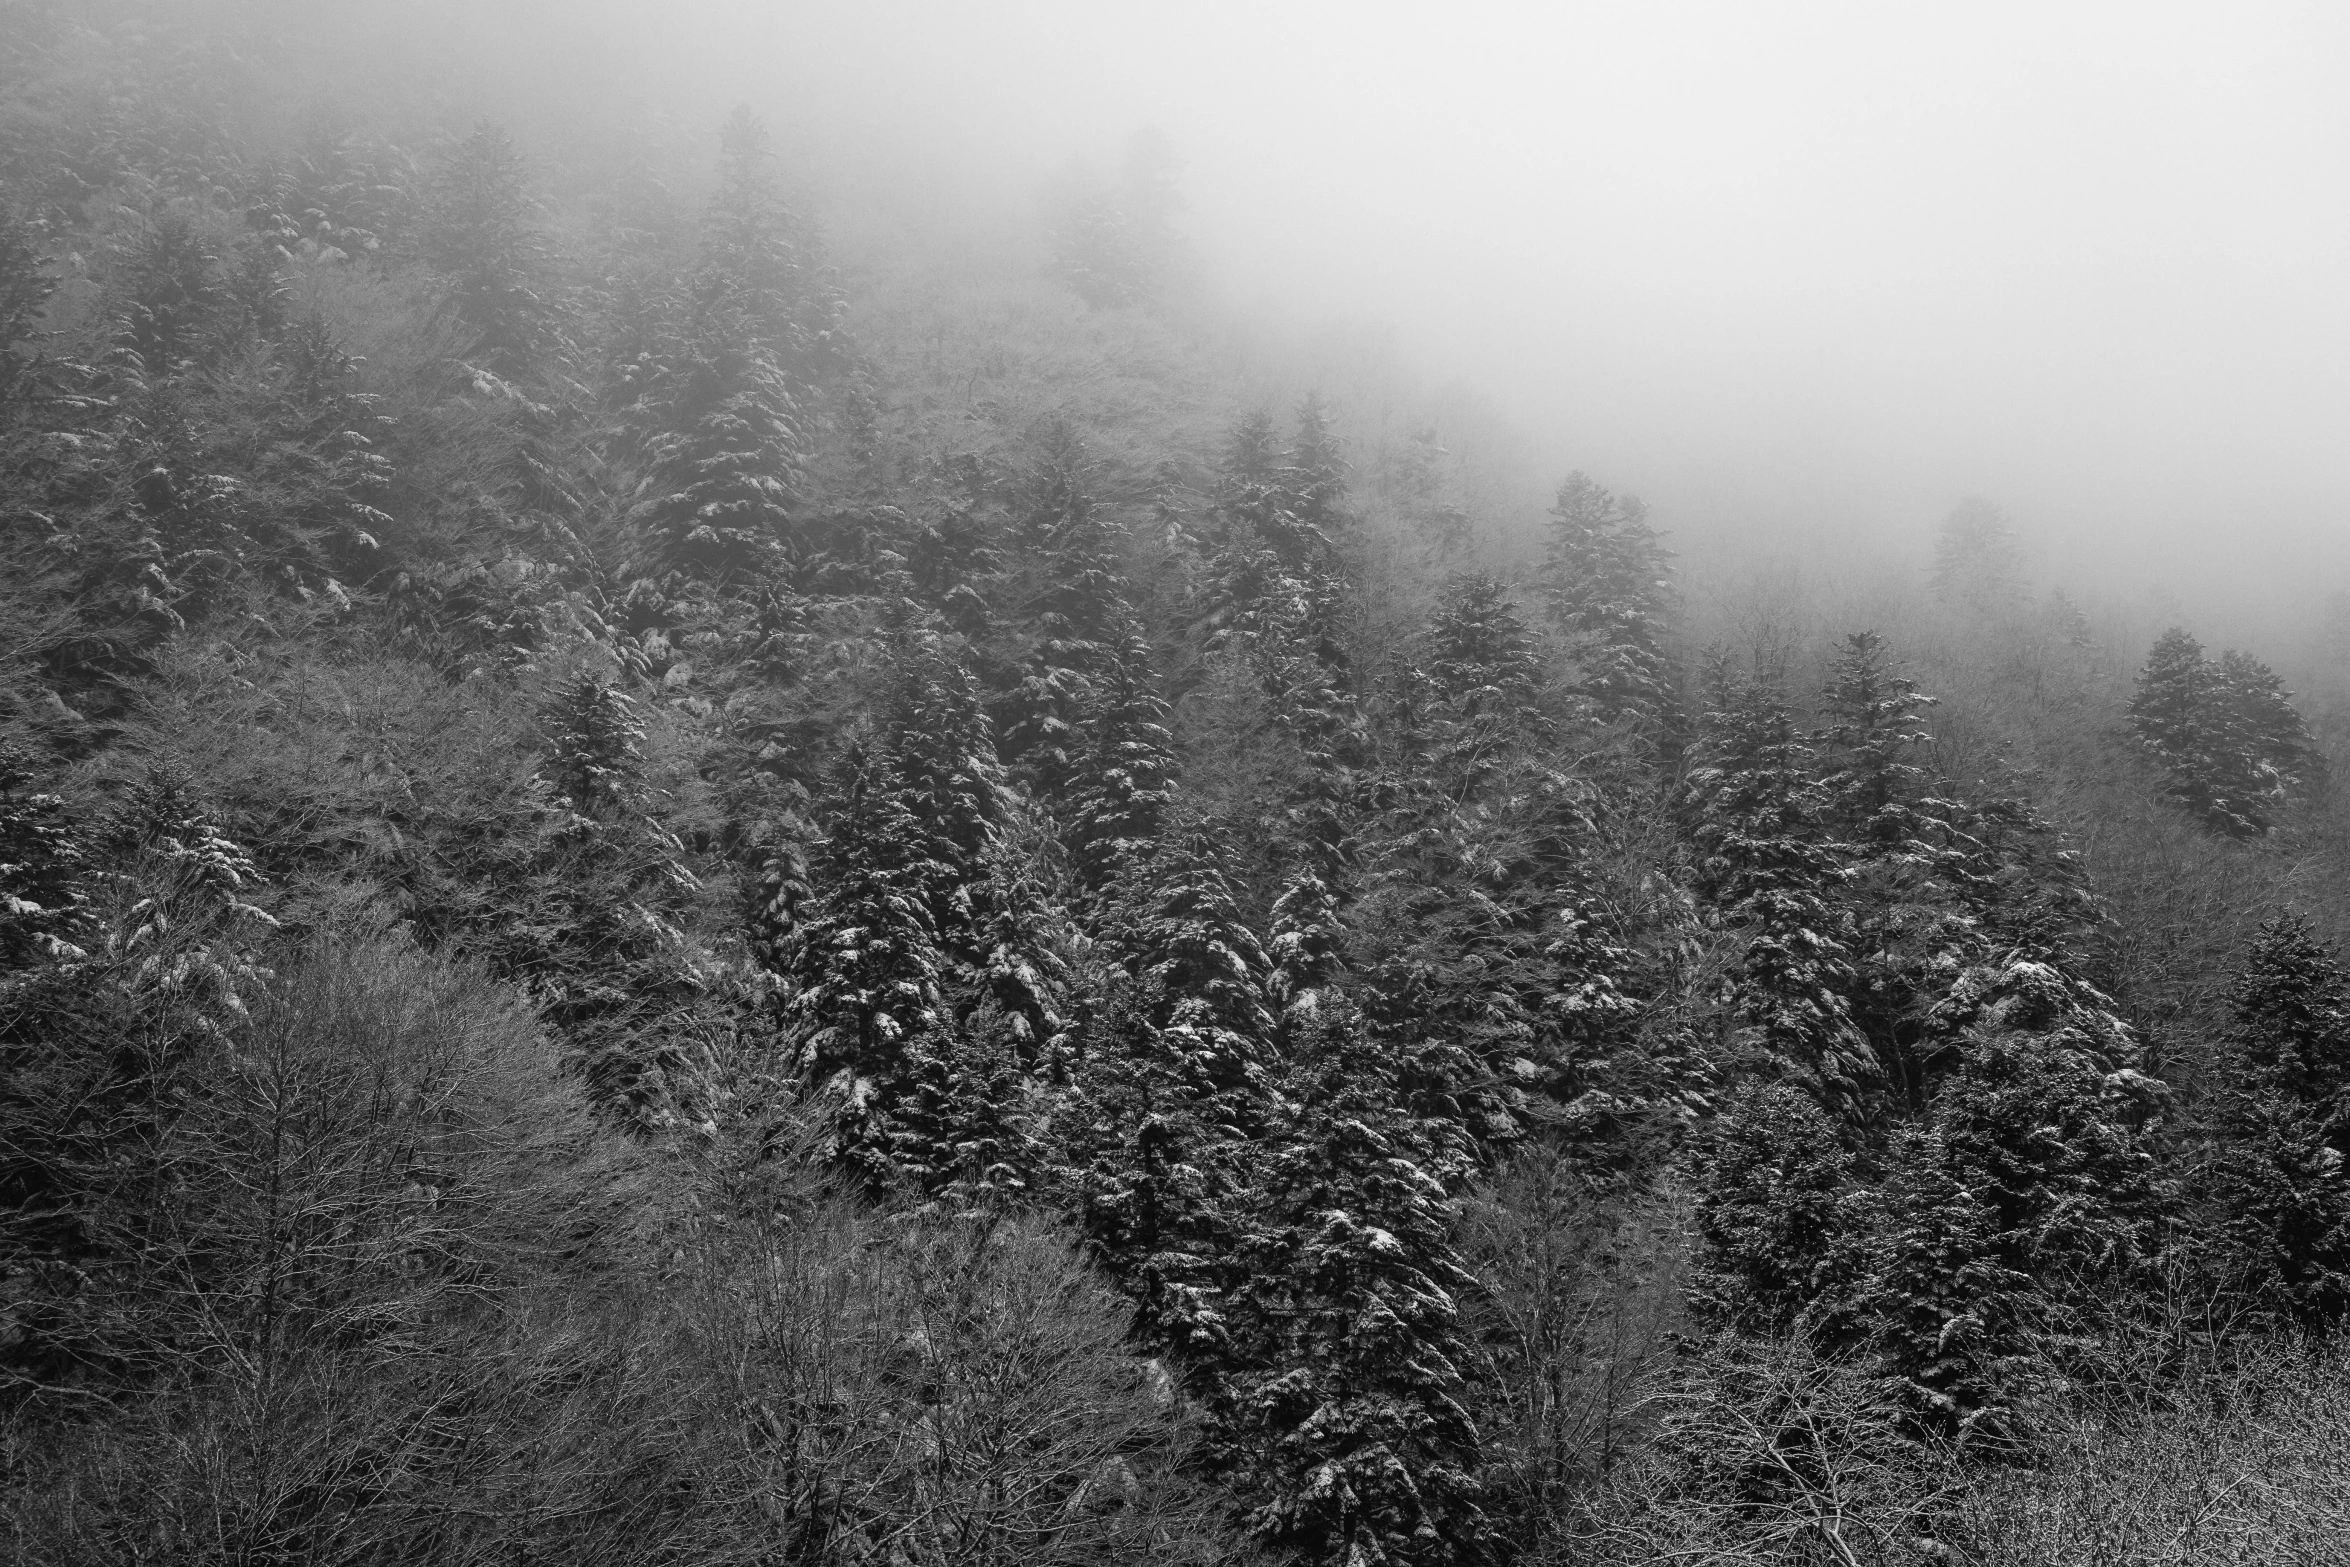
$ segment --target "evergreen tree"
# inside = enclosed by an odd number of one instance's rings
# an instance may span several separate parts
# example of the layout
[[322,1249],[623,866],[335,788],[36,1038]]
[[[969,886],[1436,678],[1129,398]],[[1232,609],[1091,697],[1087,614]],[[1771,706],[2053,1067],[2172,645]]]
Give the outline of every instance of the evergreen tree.
[[785,364],[806,353],[805,330],[797,315],[807,291],[804,256],[795,236],[796,220],[782,201],[775,174],[771,140],[765,126],[745,106],[737,106],[720,129],[719,182],[704,219],[701,293],[726,297],[734,307],[734,323]]
[[1489,717],[1526,724],[1544,673],[1532,634],[1512,605],[1509,590],[1500,580],[1480,575],[1451,578],[1429,620],[1427,672],[1442,700],[1456,707],[1466,721]]
[[1688,778],[1697,889],[1744,942],[1732,984],[1745,1047],[1807,1087],[1825,1104],[1858,1113],[1879,1087],[1876,1062],[1852,1018],[1849,997],[1856,978],[1837,900],[1849,849],[1827,835],[1827,801],[1810,776],[1812,752],[1796,734],[1787,706],[1777,693],[1759,682],[1737,680],[1718,667],[1713,681],[1716,710],[1708,715],[1698,764]]
[[[1080,436],[1064,421],[1054,421],[1039,440],[1038,461],[1022,476],[1014,521],[1014,555],[1010,572],[1020,667],[1019,684],[998,703],[1004,755],[1031,779],[1040,798],[1059,808],[1080,777],[1083,714],[1101,681],[1123,678],[1113,672],[1122,645],[1139,643],[1140,634],[1115,560],[1120,536],[1112,511],[1095,496],[1097,469]],[[969,596],[968,578],[996,561],[992,548],[973,544],[957,590]]]
[[1079,1025],[1071,1085],[1055,1115],[1064,1164],[1057,1178],[1071,1195],[1089,1248],[1137,1301],[1138,1328],[1150,1343],[1185,1357],[1193,1378],[1212,1403],[1220,1403],[1232,1349],[1226,1296],[1234,1282],[1242,1217],[1255,1196],[1255,1134],[1270,1115],[1259,1077],[1203,1044],[1196,1027],[1162,1025],[1177,1014],[1160,980],[1119,975],[1096,988],[1091,1014]]
[[1552,509],[1542,577],[1552,621],[1563,637],[1566,653],[1577,672],[1575,689],[1591,699],[1604,720],[1661,718],[1668,700],[1668,664],[1664,643],[1670,609],[1670,555],[1646,520],[1646,507],[1633,496],[1617,497],[1578,471],[1563,481]]
[[2157,640],[2138,679],[2129,714],[2134,734],[2165,768],[2167,794],[2212,830],[2236,837],[2255,837],[2270,831],[2279,804],[2322,774],[2322,764],[2306,727],[2274,673],[2251,656],[2231,648],[2216,662],[2205,657],[2200,643],[2175,627]]
[[2136,682],[2136,691],[2129,705],[2131,726],[2139,741],[2164,758],[2187,759],[2196,756],[2205,735],[2204,714],[2210,700],[2213,671],[2200,643],[2185,630],[2173,627],[2158,637]]
[[2004,864],[1959,824],[1971,815],[1964,803],[1935,797],[1914,755],[1928,739],[1919,711],[1934,701],[1893,668],[1882,637],[1866,631],[1847,637],[1832,667],[1821,705],[1829,726],[1815,737],[1825,769],[1819,781],[1826,825],[1846,847],[1848,877],[1839,900],[1853,927],[1847,940],[1858,978],[1846,993],[1855,1024],[1869,1040],[1880,1078],[1913,1110],[1924,1107],[1932,1074],[1948,1063],[1928,1047],[1923,1021],[1959,969],[1988,959],[1989,940],[1972,902],[2009,886]]
[[1706,1316],[1748,1334],[1779,1335],[1802,1329],[1833,1334],[1856,1269],[1848,1189],[1853,1164],[1835,1126],[1811,1098],[1786,1084],[1750,1082],[1741,1086],[1707,1129],[1699,1169],[1697,1220],[1702,1253],[1691,1297]]
[[609,817],[636,804],[636,787],[643,760],[644,731],[634,700],[603,676],[589,670],[574,677],[561,687],[542,716],[551,752],[543,777],[571,809],[586,817]]
[[472,335],[465,352],[483,369],[506,380],[524,380],[536,367],[552,325],[546,290],[547,253],[536,227],[525,162],[519,149],[505,128],[485,120],[445,149],[434,179],[424,240],[425,258],[449,280],[448,310]]
[[1066,812],[1062,836],[1081,889],[1099,893],[1125,868],[1145,856],[1168,825],[1178,763],[1166,722],[1170,709],[1150,676],[1147,647],[1131,636],[1117,651],[1108,672],[1090,694],[1082,722],[1085,747]]
[[2246,1088],[2277,1092],[2328,1114],[2350,1111],[2342,1101],[2350,1082],[2350,977],[2332,949],[2319,939],[2305,916],[2287,914],[2267,922],[2229,993],[2233,1020],[2227,1039],[2238,1082]]
[[2343,1164],[2350,1142],[2350,975],[2301,915],[2284,915],[2266,923],[2231,991],[2226,1083],[2213,1118],[2215,1138],[2199,1188],[2215,1207],[2219,1218],[2211,1248],[2225,1283],[2262,1312],[2318,1329],[2329,1328],[2350,1305],[2350,1175]]
[[1428,1142],[1424,1125],[1398,1109],[1394,1079],[1352,1018],[1334,1008],[1308,1032],[1283,1099],[1290,1105],[1262,1174],[1260,1214],[1242,1244],[1243,1278],[1232,1303],[1241,1373],[1233,1379],[1227,1438],[1243,1492],[1258,1499],[1251,1521],[1262,1538],[1309,1559],[1336,1564],[1443,1563],[1479,1558],[1489,1529],[1481,1504],[1479,1438],[1463,1402],[1469,1349],[1459,1323],[1458,1297],[1475,1286],[1451,1250],[1446,1151]]
[[2324,763],[2309,730],[2275,673],[2250,654],[2227,648],[2214,671],[2215,749],[2226,758],[2235,777],[2233,792],[2245,802],[2240,813],[2260,832],[2268,831],[2278,805],[2309,787],[2323,777]]
[[196,357],[226,300],[227,290],[214,249],[187,213],[171,209],[156,216],[133,243],[116,334],[117,345],[135,354],[148,377],[161,381]]
[[888,1168],[892,1181],[945,1211],[962,1215],[1000,1212],[1029,1192],[1039,1153],[1020,1115],[1024,1079],[1019,1041],[992,1010],[959,1023],[944,1023],[918,1032],[908,1042],[886,1125]]
[[[2010,1300],[1980,1302],[1985,1332],[1968,1373],[1985,1388],[2006,1385],[2012,1403],[2026,1397],[2029,1388],[1998,1368],[2031,1360],[2062,1375],[2082,1364],[2146,1279],[2170,1205],[2142,1125],[2152,1084],[2130,1071],[2117,1072],[2071,1044],[2043,1017],[2018,1011],[1971,1034],[1963,1063],[1942,1087],[1932,1107],[1930,1151],[1953,1179],[1938,1188],[1963,1209],[1944,1221],[1954,1236],[1989,1229],[1987,1242],[1945,1264],[1951,1278],[1972,1267],[2013,1283]],[[1887,1348],[1897,1367],[1928,1366],[1947,1352],[1931,1322],[1912,1319],[1916,1337]],[[1900,1316],[1908,1289],[1879,1278],[1863,1304],[1882,1318]],[[1938,1372],[1946,1397],[1965,1378]],[[1962,1422],[1973,1411],[1943,1408]]]
[[1934,703],[1913,681],[1891,669],[1884,640],[1872,631],[1848,635],[1835,660],[1822,704],[1831,724],[1819,738],[1829,769],[1820,782],[1835,828],[1873,859],[1914,860],[1922,856],[1938,826],[1925,801],[1925,773],[1910,758],[1930,737],[1922,728],[1919,710]]
[[288,325],[278,349],[287,377],[283,413],[288,447],[301,455],[288,463],[285,478],[300,489],[298,520],[310,532],[323,536],[333,555],[363,571],[376,558],[380,535],[395,524],[378,504],[395,480],[391,462],[376,448],[389,420],[378,411],[379,397],[358,389],[358,361],[340,346],[322,315],[312,312]]
[[28,788],[36,779],[23,757],[12,749],[0,748],[0,971],[23,968],[45,959],[81,956],[76,940],[87,921],[86,856],[60,797]]
[[949,1027],[943,988],[949,970],[934,905],[954,880],[953,868],[933,857],[936,840],[917,815],[885,746],[868,743],[853,747],[843,760],[833,819],[812,867],[818,889],[783,942],[781,970],[792,987],[785,1002],[803,1072],[835,1099],[835,1152],[885,1183],[893,1170],[890,1114],[906,1068],[908,1044],[919,1034]]
[[1945,602],[1978,615],[1993,614],[2016,606],[2023,591],[2021,560],[2013,530],[2001,509],[1979,496],[1965,497],[1940,526],[1931,578],[1935,593]]
[[794,512],[804,485],[802,415],[780,367],[752,331],[749,316],[725,295],[703,295],[672,342],[654,358],[643,376],[645,392],[629,416],[639,430],[645,469],[633,515],[645,532],[642,574],[655,580],[673,573],[720,589],[775,591],[792,565]]
[[2004,1245],[1998,1215],[1979,1189],[1980,1172],[1957,1159],[1938,1124],[1902,1128],[1887,1153],[1887,1170],[1872,1200],[1863,1276],[1854,1286],[1855,1303],[1867,1314],[1867,1334],[1880,1366],[1918,1424],[1959,1444],[2012,1441],[2023,1406],[2059,1385],[2033,1343],[2040,1314],[2029,1275],[2012,1245]]

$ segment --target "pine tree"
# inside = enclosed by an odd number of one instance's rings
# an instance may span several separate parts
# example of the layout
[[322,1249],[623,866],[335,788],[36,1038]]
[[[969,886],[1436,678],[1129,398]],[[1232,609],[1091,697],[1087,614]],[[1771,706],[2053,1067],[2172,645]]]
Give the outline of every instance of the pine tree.
[[[2245,965],[2229,990],[2233,1023],[2226,1039],[2238,1083],[2245,1088],[2275,1092],[2332,1115],[2350,1112],[2343,1095],[2350,1086],[2350,978],[2333,949],[2318,938],[2306,916],[2286,914],[2265,923]],[[2350,1138],[2350,1123],[2344,1123],[2343,1135]]]
[[116,335],[118,345],[136,355],[147,376],[158,381],[172,375],[197,356],[226,301],[227,291],[215,250],[186,213],[174,210],[157,215],[133,244]]
[[1722,921],[1745,939],[1733,980],[1735,1008],[1746,1046],[1829,1104],[1858,1114],[1880,1086],[1873,1054],[1852,1020],[1849,997],[1856,978],[1836,898],[1849,848],[1827,836],[1827,801],[1809,776],[1813,752],[1798,737],[1784,699],[1760,682],[1736,680],[1718,668],[1713,681],[1715,702],[1688,785],[1697,886]]
[[870,1178],[886,1184],[893,1170],[890,1115],[907,1067],[907,1048],[916,1035],[950,1026],[943,990],[949,967],[934,906],[954,880],[954,869],[933,856],[936,839],[916,813],[886,747],[869,743],[853,747],[843,760],[834,816],[812,866],[817,891],[783,941],[780,968],[792,987],[785,1002],[803,1073],[835,1099],[835,1154],[862,1166]]
[[652,362],[643,377],[645,392],[629,415],[639,431],[645,469],[633,515],[645,534],[640,574],[655,581],[671,573],[724,590],[776,590],[792,566],[794,514],[804,485],[802,415],[780,367],[752,332],[747,315],[726,297],[699,298],[678,335]]
[[1801,1329],[1833,1332],[1857,1265],[1847,1199],[1853,1163],[1834,1125],[1811,1098],[1786,1084],[1750,1082],[1740,1087],[1707,1129],[1699,1169],[1697,1220],[1702,1251],[1692,1298],[1711,1319],[1747,1334],[1778,1335]]
[[1166,722],[1170,709],[1151,678],[1147,649],[1136,636],[1120,646],[1106,675],[1092,691],[1083,716],[1084,748],[1065,813],[1062,836],[1081,889],[1096,893],[1109,885],[1122,869],[1146,855],[1168,824],[1178,764]]
[[1959,1163],[1937,1125],[1903,1127],[1887,1152],[1887,1170],[1873,1200],[1864,1275],[1852,1289],[1879,1365],[1919,1426],[1961,1444],[2010,1442],[2016,1437],[2023,1406],[2059,1385],[2048,1366],[2035,1352],[2033,1331],[2038,1315],[2030,1276],[2002,1240],[1998,1215],[1977,1189],[1977,1172]]
[[2215,1141],[2196,1184],[2219,1214],[2210,1248],[2223,1281],[2256,1311],[2322,1330],[2333,1325],[2350,1306],[2350,1174],[2343,1163],[2350,1139],[2350,975],[2301,915],[2284,915],[2266,923],[2232,989],[2225,1086],[2213,1117]]
[[2129,705],[2131,726],[2138,740],[2166,760],[2194,758],[2204,740],[2204,712],[2209,702],[2214,672],[2199,642],[2184,630],[2173,627],[2157,639],[2136,681],[2136,691]]
[[2259,833],[2272,827],[2277,807],[2322,778],[2325,764],[2307,727],[2275,673],[2253,656],[2233,648],[2224,650],[2214,672],[2214,748],[2227,762],[2238,813]]
[[2001,509],[1982,497],[1968,496],[1940,525],[1931,577],[1934,591],[1943,601],[1978,615],[1994,614],[2015,606],[2023,591],[2021,561],[2013,530]]
[[465,352],[485,370],[510,382],[529,378],[548,342],[552,314],[546,294],[544,246],[533,219],[534,203],[522,154],[505,128],[485,120],[446,149],[434,178],[425,239],[425,258],[449,280],[448,310],[472,335]]
[[1919,711],[1934,701],[1893,668],[1882,637],[1866,631],[1848,636],[1836,659],[1821,704],[1829,726],[1815,737],[1825,769],[1819,780],[1827,828],[1847,847],[1848,877],[1840,902],[1853,923],[1848,942],[1859,977],[1846,994],[1856,1025],[1869,1040],[1881,1079],[1914,1109],[1922,1108],[1939,1062],[1924,1047],[1922,1019],[1959,969],[1988,958],[1986,934],[1970,903],[1974,893],[2005,889],[1997,870],[1979,864],[1986,847],[1956,824],[1970,814],[1963,803],[1935,797],[1915,756],[1928,739]]
[[589,670],[574,677],[559,690],[542,717],[551,753],[543,776],[572,810],[587,818],[609,817],[636,805],[636,787],[643,761],[644,732],[635,701],[606,678]]
[[739,325],[784,364],[808,352],[805,329],[798,317],[807,289],[806,260],[796,236],[797,223],[778,192],[770,134],[746,106],[737,106],[722,126],[718,186],[705,215],[699,290],[706,295],[725,296],[736,308]]
[[1479,1437],[1463,1402],[1470,1348],[1460,1327],[1458,1297],[1475,1286],[1451,1249],[1446,1150],[1428,1143],[1423,1124],[1398,1109],[1394,1080],[1354,1019],[1332,1008],[1303,1041],[1284,1101],[1293,1105],[1262,1172],[1260,1213],[1242,1244],[1244,1275],[1233,1300],[1237,1357],[1246,1369],[1233,1379],[1226,1437],[1242,1491],[1256,1499],[1252,1525],[1271,1544],[1332,1564],[1436,1564],[1479,1558],[1490,1527],[1481,1508]]
[[1184,1357],[1195,1382],[1212,1402],[1219,1402],[1232,1348],[1225,1296],[1234,1283],[1240,1226],[1255,1189],[1256,1134],[1271,1115],[1260,1080],[1216,1050],[1203,1051],[1196,1028],[1162,1026],[1176,1011],[1159,980],[1116,974],[1092,989],[1097,998],[1078,1029],[1072,1082],[1055,1116],[1063,1162],[1056,1179],[1069,1192],[1089,1248],[1136,1301],[1139,1330],[1147,1342]]
[[25,758],[11,748],[0,748],[0,971],[20,969],[46,959],[81,956],[77,942],[87,921],[86,855],[60,796],[28,788],[36,779]]
[[1551,619],[1562,635],[1567,656],[1577,671],[1575,689],[1588,697],[1604,720],[1661,718],[1668,703],[1668,665],[1664,642],[1670,609],[1670,555],[1646,520],[1646,507],[1633,496],[1617,497],[1578,471],[1562,482],[1553,507],[1542,577]]

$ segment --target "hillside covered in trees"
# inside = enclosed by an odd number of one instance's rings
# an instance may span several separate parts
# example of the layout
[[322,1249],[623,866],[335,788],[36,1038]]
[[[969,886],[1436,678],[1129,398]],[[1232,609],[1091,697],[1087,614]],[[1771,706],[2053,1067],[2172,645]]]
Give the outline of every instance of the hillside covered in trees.
[[179,25],[172,8],[18,6],[0,44],[0,1540],[24,1563],[1801,1563],[2317,1562],[2350,1555],[2338,1328],[2350,1303],[2350,1009],[2340,662],[2316,647],[2220,649],[2031,575],[2013,523],[1968,497],[1901,584],[1717,570],[1608,475],[1530,473],[1496,415],[1310,337],[1249,337],[1184,252],[1175,154],[1148,134],[1055,187],[1019,253],[843,254],[791,181],[804,158],[742,109],[625,160],[391,93],[344,117],[276,91],[266,39]]

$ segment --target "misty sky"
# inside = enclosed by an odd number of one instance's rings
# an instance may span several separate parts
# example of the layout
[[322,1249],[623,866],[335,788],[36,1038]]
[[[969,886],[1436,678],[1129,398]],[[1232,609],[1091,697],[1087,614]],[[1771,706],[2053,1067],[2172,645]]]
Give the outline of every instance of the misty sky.
[[636,12],[606,12],[608,30],[702,101],[743,95],[799,133],[922,167],[955,190],[1019,201],[1072,156],[1107,158],[1138,124],[1163,128],[1184,160],[1189,230],[1221,282],[1241,299],[1392,323],[1428,369],[1488,388],[1549,457],[1646,494],[1682,533],[1833,536],[1866,526],[1905,551],[1967,490],[2001,499],[2068,576],[2092,557],[2194,588],[2287,570],[2303,595],[2342,584],[2346,558],[2350,217],[2350,7],[2255,6],[1728,3],[1525,4],[1121,4],[1106,0],[692,0],[648,33]]

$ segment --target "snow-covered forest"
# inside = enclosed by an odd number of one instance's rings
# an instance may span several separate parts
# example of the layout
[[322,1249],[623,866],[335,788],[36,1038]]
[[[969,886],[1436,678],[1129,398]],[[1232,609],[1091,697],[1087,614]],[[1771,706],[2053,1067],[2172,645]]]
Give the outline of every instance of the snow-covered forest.
[[1236,309],[1185,235],[1181,148],[1149,130],[1096,149],[999,231],[917,233],[822,207],[824,153],[725,103],[651,127],[512,125],[422,81],[303,79],[283,7],[106,3],[0,7],[0,1547],[31,1564],[957,1564],[2256,1563],[2350,1559],[2350,1370],[2335,1336],[2350,1307],[2349,643],[2280,618],[2270,640],[2047,572],[2020,520],[1967,494],[1897,571],[1688,548],[1630,474],[1540,469],[1507,416],[1377,341]]

